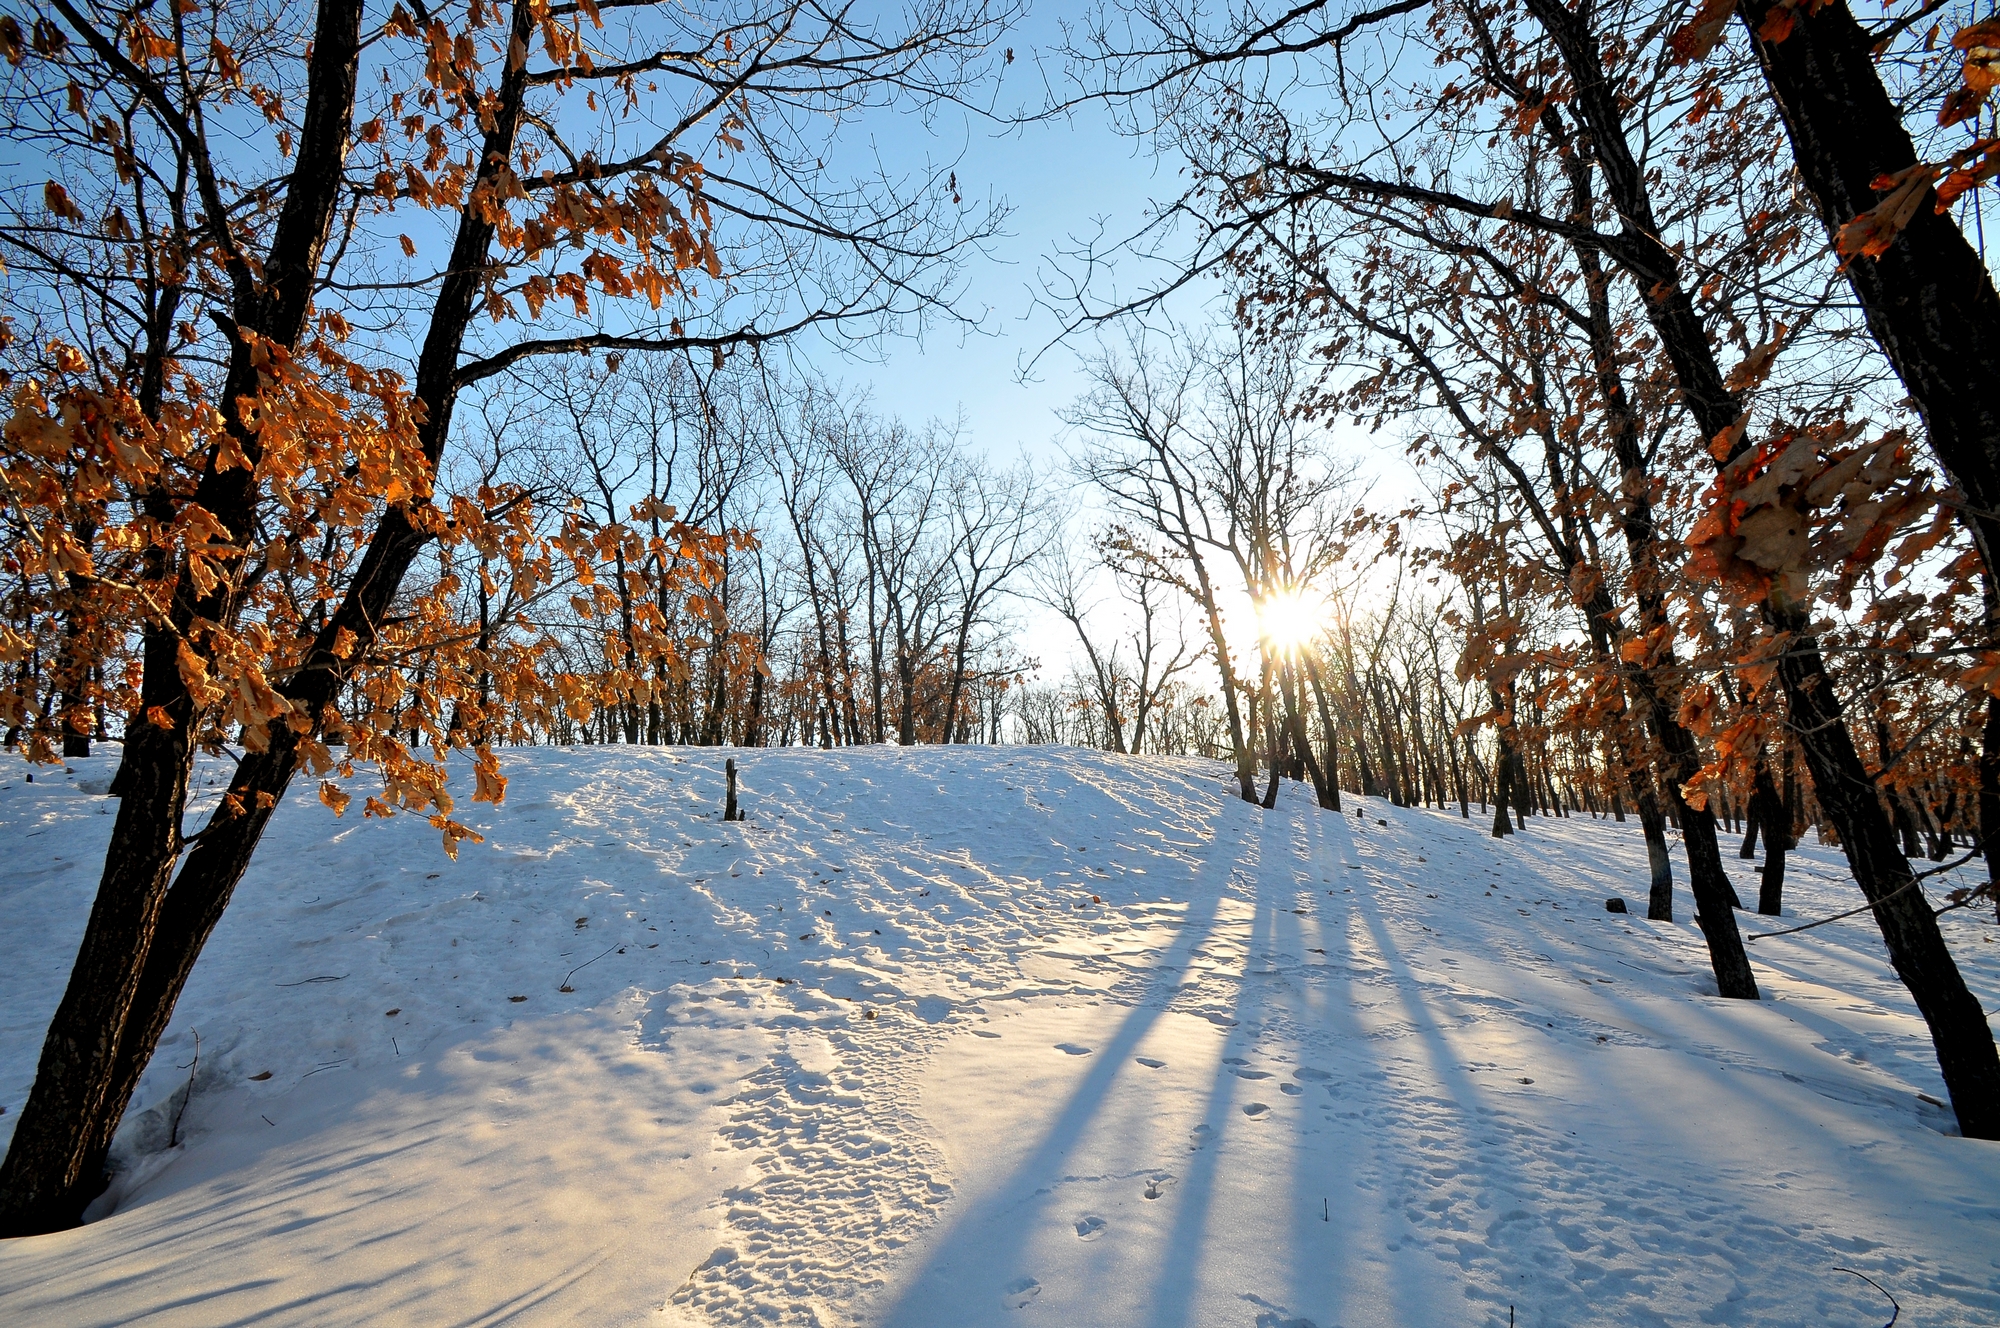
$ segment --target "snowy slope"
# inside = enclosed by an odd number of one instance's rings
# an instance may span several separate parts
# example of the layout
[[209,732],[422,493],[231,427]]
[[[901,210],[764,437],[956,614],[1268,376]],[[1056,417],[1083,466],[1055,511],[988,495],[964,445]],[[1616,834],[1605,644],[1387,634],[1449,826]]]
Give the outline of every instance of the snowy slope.
[[[1231,799],[1222,766],[1054,748],[741,752],[749,821],[720,822],[721,753],[600,748],[512,752],[506,805],[468,809],[488,839],[449,863],[422,821],[338,821],[312,800],[289,802],[197,971],[120,1143],[128,1171],[87,1228],[0,1247],[0,1321],[46,1323],[546,1323],[1249,1326],[1592,1324],[1882,1324],[1888,1303],[1850,1267],[1895,1293],[1907,1324],[2000,1323],[2000,1146],[1955,1138],[1929,1045],[1866,917],[1751,947],[1765,1001],[1721,1002],[1691,923],[1606,914],[1605,896],[1642,894],[1637,824],[1545,819],[1502,843],[1455,815],[1366,804],[1364,816],[1320,813],[1295,785],[1271,814]],[[0,1132],[12,1127],[86,914],[107,830],[106,760],[0,789]],[[1808,845],[1792,863],[1788,913],[1819,917],[1857,901],[1833,851]],[[1967,909],[1945,923],[1981,1000],[2000,1006],[1996,927]],[[197,1086],[172,1149],[166,1139],[190,1073]]]

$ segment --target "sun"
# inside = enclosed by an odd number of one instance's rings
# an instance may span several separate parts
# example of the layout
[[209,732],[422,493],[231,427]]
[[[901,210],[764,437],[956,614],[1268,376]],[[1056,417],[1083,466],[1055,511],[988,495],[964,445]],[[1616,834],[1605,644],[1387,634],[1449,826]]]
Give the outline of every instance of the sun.
[[1324,606],[1318,599],[1294,587],[1265,597],[1258,608],[1257,614],[1260,638],[1268,645],[1281,652],[1291,652],[1305,646],[1318,636],[1324,625]]

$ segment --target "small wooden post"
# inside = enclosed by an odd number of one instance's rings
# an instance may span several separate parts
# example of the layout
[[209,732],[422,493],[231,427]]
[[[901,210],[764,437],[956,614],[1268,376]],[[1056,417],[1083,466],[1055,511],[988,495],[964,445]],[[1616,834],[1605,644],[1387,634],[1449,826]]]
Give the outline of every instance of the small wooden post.
[[737,767],[733,758],[727,758],[726,763],[727,789],[724,821],[737,821],[743,818],[738,806],[737,789]]

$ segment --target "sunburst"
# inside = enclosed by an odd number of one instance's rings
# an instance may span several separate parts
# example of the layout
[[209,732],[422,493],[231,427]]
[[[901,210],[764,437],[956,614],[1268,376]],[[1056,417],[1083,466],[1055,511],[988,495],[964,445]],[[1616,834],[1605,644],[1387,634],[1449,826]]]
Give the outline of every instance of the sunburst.
[[1313,641],[1321,632],[1325,623],[1325,605],[1317,598],[1298,588],[1292,588],[1273,593],[1262,600],[1257,611],[1260,638],[1269,646],[1281,652],[1293,652]]

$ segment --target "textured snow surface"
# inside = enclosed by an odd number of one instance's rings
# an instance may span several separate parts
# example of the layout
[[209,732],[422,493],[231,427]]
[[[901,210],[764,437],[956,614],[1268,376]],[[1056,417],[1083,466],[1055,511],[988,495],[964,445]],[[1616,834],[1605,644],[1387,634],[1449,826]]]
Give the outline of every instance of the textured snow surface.
[[[205,954],[120,1137],[120,1178],[84,1229],[0,1246],[0,1321],[45,1324],[564,1323],[1355,1327],[1371,1325],[1881,1325],[1893,1292],[1907,1324],[2000,1323],[2000,1145],[1955,1137],[1929,1042],[1867,916],[1751,947],[1764,1001],[1727,1003],[1714,995],[1676,847],[1678,923],[1605,913],[1611,893],[1643,910],[1643,847],[1636,822],[1536,819],[1524,835],[1494,842],[1481,820],[1353,798],[1337,817],[1289,783],[1272,813],[1236,801],[1221,765],[1035,747],[740,753],[748,821],[720,821],[722,752],[599,748],[507,752],[507,803],[460,809],[488,838],[450,863],[421,819],[337,820],[307,796],[288,801]],[[0,787],[0,1136],[12,1129],[86,917],[109,828],[108,758]],[[1819,917],[1859,901],[1836,852],[1808,844],[1791,863],[1787,915]],[[1944,925],[1987,1009],[2000,1002],[1992,915],[1959,910]]]

